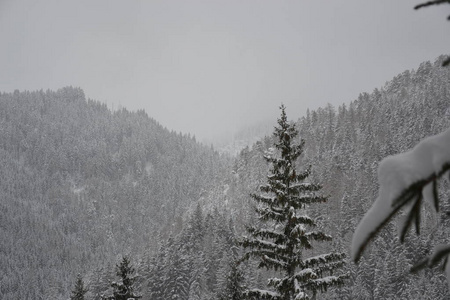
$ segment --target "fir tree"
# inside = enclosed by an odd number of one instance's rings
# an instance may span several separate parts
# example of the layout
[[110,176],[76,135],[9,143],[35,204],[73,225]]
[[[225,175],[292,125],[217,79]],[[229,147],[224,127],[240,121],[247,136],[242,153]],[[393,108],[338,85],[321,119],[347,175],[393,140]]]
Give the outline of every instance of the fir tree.
[[226,284],[219,298],[221,300],[238,300],[243,299],[244,293],[244,287],[241,285],[244,281],[244,277],[241,271],[239,270],[238,265],[234,260],[230,265],[230,270],[226,278]]
[[77,277],[75,285],[74,290],[72,290],[72,294],[70,298],[72,300],[83,300],[85,299],[84,296],[87,292],[89,290],[85,289],[83,280],[81,274],[78,274]]
[[119,281],[111,283],[113,290],[113,295],[105,299],[112,300],[121,300],[138,299],[143,297],[138,295],[134,291],[134,284],[136,280],[136,276],[134,275],[135,269],[131,265],[131,263],[128,257],[124,256],[121,261],[116,267],[116,275],[120,277]]
[[310,169],[297,173],[295,162],[302,152],[304,141],[297,145],[293,142],[298,133],[295,125],[288,122],[283,104],[280,118],[274,132],[276,140],[274,145],[278,153],[271,153],[265,156],[266,161],[272,165],[266,184],[260,187],[262,194],[251,194],[252,198],[257,202],[256,212],[263,224],[261,228],[254,226],[247,227],[250,237],[244,237],[242,244],[245,249],[249,249],[244,256],[243,260],[253,257],[259,260],[259,268],[265,268],[282,274],[282,278],[270,278],[268,284],[274,290],[263,290],[257,289],[245,291],[246,296],[267,299],[289,300],[294,299],[314,299],[318,291],[325,292],[327,288],[343,284],[345,275],[333,275],[333,271],[344,264],[343,260],[345,255],[341,253],[331,253],[303,259],[302,250],[313,248],[313,242],[331,241],[332,237],[319,230],[313,230],[317,226],[315,220],[307,215],[306,211],[310,204],[326,202],[326,197],[316,194],[321,188],[321,185],[305,182],[310,174]]
[[185,258],[187,257],[186,248],[182,247],[172,253],[170,265],[164,285],[165,287],[164,295],[165,295],[164,299],[186,299],[189,293],[189,278],[190,270],[189,261]]

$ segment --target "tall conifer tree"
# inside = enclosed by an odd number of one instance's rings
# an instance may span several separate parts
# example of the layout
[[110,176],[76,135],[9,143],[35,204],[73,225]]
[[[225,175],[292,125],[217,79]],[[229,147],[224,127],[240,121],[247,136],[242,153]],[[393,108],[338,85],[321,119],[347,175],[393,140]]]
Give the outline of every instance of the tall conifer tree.
[[313,248],[313,242],[331,241],[332,237],[316,229],[316,221],[307,215],[307,209],[311,204],[325,202],[327,198],[316,193],[321,189],[321,185],[310,183],[305,181],[310,174],[310,169],[297,173],[295,161],[301,155],[304,144],[303,139],[298,145],[294,144],[294,140],[298,134],[294,124],[288,122],[283,104],[280,118],[274,132],[276,151],[265,156],[266,161],[271,164],[271,169],[267,179],[267,184],[260,186],[261,194],[250,195],[257,203],[256,212],[262,222],[262,226],[248,226],[249,237],[244,237],[242,244],[247,251],[244,256],[244,260],[253,257],[259,260],[259,268],[273,270],[282,275],[280,278],[270,278],[268,284],[273,290],[263,290],[259,289],[247,290],[246,294],[249,298],[285,300],[314,299],[318,291],[325,292],[327,288],[343,284],[346,275],[333,275],[334,270],[343,266],[344,253],[331,253],[303,259],[302,250]]
[[70,298],[72,300],[83,300],[85,299],[84,296],[87,292],[89,290],[85,289],[83,280],[81,274],[78,274],[74,289],[73,291],[72,289],[72,294]]
[[244,292],[243,282],[245,281],[244,277],[242,273],[239,269],[234,259],[230,264],[230,270],[227,275],[225,285],[223,291],[220,293],[219,298],[221,300],[241,300],[243,296]]
[[143,297],[138,295],[134,292],[134,284],[137,278],[135,275],[135,269],[132,267],[130,259],[128,257],[124,256],[119,264],[116,265],[116,275],[120,277],[119,281],[114,281],[111,285],[113,289],[113,295],[106,298],[108,300],[121,300],[138,299]]

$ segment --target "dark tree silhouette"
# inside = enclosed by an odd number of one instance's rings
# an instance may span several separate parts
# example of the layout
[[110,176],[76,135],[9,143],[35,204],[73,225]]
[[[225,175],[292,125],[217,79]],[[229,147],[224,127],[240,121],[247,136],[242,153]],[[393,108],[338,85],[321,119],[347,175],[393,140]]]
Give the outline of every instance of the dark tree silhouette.
[[116,275],[119,276],[119,280],[110,284],[113,288],[113,296],[106,298],[109,300],[125,300],[143,298],[134,292],[134,284],[136,280],[135,269],[131,265],[130,259],[128,257],[124,256],[121,261],[116,267]]
[[77,277],[75,285],[74,290],[72,290],[72,294],[70,298],[72,300],[83,300],[85,299],[84,296],[87,292],[89,290],[85,289],[83,280],[81,274],[78,274]]

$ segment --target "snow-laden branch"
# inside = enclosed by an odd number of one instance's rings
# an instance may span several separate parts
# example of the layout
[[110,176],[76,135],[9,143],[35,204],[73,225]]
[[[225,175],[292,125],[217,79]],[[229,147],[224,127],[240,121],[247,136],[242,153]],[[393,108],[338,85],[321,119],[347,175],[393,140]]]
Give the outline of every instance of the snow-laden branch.
[[258,299],[269,299],[273,300],[277,299],[281,299],[279,294],[276,292],[267,290],[257,289],[253,289],[245,292],[245,296],[248,298],[254,297],[258,297]]
[[[414,223],[419,235],[421,201],[424,199],[431,203],[437,211],[439,207],[437,189],[437,180],[450,170],[450,128],[437,135],[424,139],[411,150],[407,152],[386,158],[380,164],[378,171],[378,177],[380,185],[378,198],[359,224],[353,237],[352,244],[352,260],[358,261],[366,245],[377,233],[398,211],[402,207],[407,206],[406,218],[400,224],[400,238],[402,242],[408,228]],[[449,286],[450,288],[450,266],[447,262],[450,255],[450,246],[444,245],[436,248],[434,253],[415,266],[411,271],[416,271],[426,266],[433,267],[438,261],[443,260]]]
[[316,266],[323,264],[325,265],[331,262],[333,262],[340,261],[345,258],[345,254],[343,253],[329,253],[327,254],[323,254],[312,257],[309,258],[304,260],[303,268]]
[[284,241],[286,238],[284,234],[275,230],[261,228],[257,228],[250,226],[251,227],[247,227],[247,231],[250,233],[255,237],[266,237],[275,240],[279,240]]
[[290,196],[293,200],[295,208],[300,209],[305,208],[305,205],[307,205],[315,203],[323,203],[327,201],[327,197],[323,196],[316,195],[310,194],[306,194],[308,195],[299,195],[301,196],[294,195]]
[[274,251],[278,250],[279,251],[283,251],[287,248],[285,247],[287,246],[271,242],[266,240],[256,239],[249,239],[248,241],[244,241],[245,244],[252,248],[265,249],[270,249]]
[[331,236],[320,231],[312,231],[314,232],[309,232],[305,233],[305,237],[314,239],[316,241],[331,241],[332,239],[332,237]]
[[306,292],[303,289],[299,283],[297,279],[294,279],[295,293],[296,294],[294,300],[306,300],[310,299]]
[[306,268],[296,273],[294,276],[295,279],[301,282],[307,282],[311,280],[311,279],[315,279],[318,277],[314,270],[310,268]]
[[[403,205],[413,202],[412,207],[419,201],[420,203],[423,188],[444,174],[450,167],[450,129],[439,134],[425,139],[418,144],[410,151],[386,158],[381,161],[378,171],[378,179],[380,184],[379,195],[372,207],[363,218],[359,224],[354,234],[352,242],[352,260],[358,261],[362,252],[369,240],[373,238],[376,234],[395,214]],[[414,219],[418,227],[418,216],[411,213],[411,216],[404,226],[409,226]]]

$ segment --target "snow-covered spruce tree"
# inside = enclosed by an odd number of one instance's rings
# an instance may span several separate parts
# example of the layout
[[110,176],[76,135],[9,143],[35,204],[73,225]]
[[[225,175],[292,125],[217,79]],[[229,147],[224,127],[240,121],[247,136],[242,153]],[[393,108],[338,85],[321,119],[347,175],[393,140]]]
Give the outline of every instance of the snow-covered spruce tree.
[[239,269],[238,264],[233,260],[230,264],[230,270],[227,276],[225,286],[219,297],[220,300],[240,300],[243,298],[244,290],[243,284],[244,280],[243,274]]
[[113,295],[106,298],[108,300],[121,300],[138,299],[143,297],[134,292],[134,284],[136,280],[135,270],[132,266],[130,261],[128,257],[124,256],[121,261],[116,267],[116,274],[120,277],[119,281],[111,283],[113,290]]
[[70,300],[83,300],[85,299],[84,295],[86,294],[88,290],[86,289],[85,289],[83,280],[81,274],[78,274],[77,277],[74,289],[72,291],[72,295],[70,296]]
[[226,268],[221,268],[227,271],[223,280],[218,280],[217,288],[218,292],[218,300],[239,300],[243,299],[243,295],[245,290],[245,278],[239,264],[239,248],[235,246],[231,246],[230,251],[223,255],[223,257],[220,264],[224,263],[227,265]]
[[272,165],[268,177],[267,184],[260,186],[261,194],[251,194],[252,198],[257,202],[256,211],[262,223],[262,228],[254,226],[248,227],[249,237],[245,236],[241,244],[247,251],[243,257],[243,261],[252,257],[259,260],[259,268],[266,268],[282,275],[280,278],[270,278],[268,284],[273,290],[262,290],[258,289],[248,290],[244,293],[248,298],[282,300],[315,299],[317,292],[325,292],[328,288],[342,285],[347,275],[334,275],[335,269],[341,267],[344,263],[345,253],[330,253],[308,258],[304,258],[302,253],[304,249],[311,249],[314,242],[321,242],[330,241],[332,237],[316,229],[316,221],[305,213],[310,204],[326,202],[327,198],[317,194],[322,186],[304,181],[310,176],[310,169],[297,173],[295,161],[301,155],[304,143],[294,144],[294,140],[298,133],[294,125],[288,122],[283,104],[280,118],[274,132],[277,153],[266,155],[265,159]]

